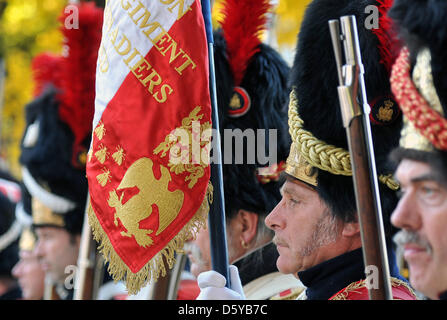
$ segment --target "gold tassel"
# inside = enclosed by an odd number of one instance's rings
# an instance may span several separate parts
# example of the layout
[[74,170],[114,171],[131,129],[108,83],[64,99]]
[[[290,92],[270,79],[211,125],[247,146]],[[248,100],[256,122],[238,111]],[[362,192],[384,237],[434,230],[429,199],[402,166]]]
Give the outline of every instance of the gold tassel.
[[135,294],[150,281],[156,282],[160,276],[165,276],[167,270],[162,258],[164,257],[170,270],[174,266],[175,260],[174,252],[182,252],[184,244],[187,239],[195,238],[199,230],[205,227],[209,211],[209,207],[213,200],[213,185],[209,182],[206,193],[201,205],[194,216],[168,244],[159,252],[140,270],[136,273],[132,272],[115,251],[106,233],[102,228],[91,205],[91,201],[89,202],[88,213],[88,222],[92,229],[94,239],[100,244],[98,249],[104,257],[106,263],[109,262],[108,271],[115,281],[125,280],[127,289],[130,294]]

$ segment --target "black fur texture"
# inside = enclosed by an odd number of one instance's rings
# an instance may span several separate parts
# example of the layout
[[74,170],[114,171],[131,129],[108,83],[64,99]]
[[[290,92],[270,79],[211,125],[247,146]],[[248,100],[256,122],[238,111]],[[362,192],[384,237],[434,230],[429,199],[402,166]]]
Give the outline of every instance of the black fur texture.
[[31,147],[24,146],[23,142],[25,135],[22,139],[20,161],[22,165],[26,167],[37,182],[44,188],[48,188],[50,192],[68,199],[75,202],[78,206],[73,210],[63,215],[67,230],[71,233],[77,234],[81,233],[86,200],[87,200],[87,182],[85,168],[79,169],[74,167],[71,161],[74,136],[68,126],[60,120],[58,113],[58,108],[59,104],[56,97],[56,89],[50,87],[37,98],[26,106],[26,118],[27,126],[24,133],[32,123],[39,122],[39,133],[37,141],[35,145]]
[[[19,237],[5,248],[0,251],[0,277],[12,277],[11,272],[14,266],[18,261],[18,247]],[[9,231],[15,220],[15,208],[16,204],[10,200],[7,196],[0,192],[0,236],[2,236]]]
[[[365,20],[369,13],[365,13],[365,8],[369,5],[378,5],[377,1],[367,0],[314,0],[308,7],[303,20],[298,37],[297,51],[291,73],[289,85],[296,88],[299,106],[298,111],[304,122],[304,128],[312,133],[315,137],[335,146],[348,150],[346,132],[343,126],[337,91],[338,81],[335,61],[328,24],[328,20],[337,19],[346,15],[356,15],[362,59],[365,69],[365,81],[368,99],[370,103],[377,98],[391,95],[388,72],[382,63],[379,48],[380,43],[376,35],[365,27]],[[329,206],[335,215],[346,221],[356,221],[356,205],[352,177],[334,175],[318,169],[318,185],[317,190],[320,196]],[[402,125],[402,119],[400,115],[395,122],[387,126],[371,125],[373,137],[377,170],[379,174],[388,174],[393,172],[394,168],[387,159],[388,154],[398,145],[400,132]],[[380,183],[380,191],[385,224],[388,230],[389,216],[397,203],[396,193]]]
[[443,0],[419,0],[415,1],[395,0],[389,14],[398,28],[401,38],[408,46],[412,57],[413,63],[421,46],[430,48],[432,60],[431,64],[433,77],[437,93],[443,106],[444,115],[447,115],[447,1]]
[[[264,44],[260,44],[260,51],[253,56],[249,63],[244,77],[240,86],[247,91],[251,99],[251,109],[244,115],[237,118],[231,118],[228,114],[229,106],[233,93],[234,83],[226,52],[226,44],[221,31],[215,31],[214,40],[217,98],[219,114],[220,129],[222,140],[222,155],[229,150],[224,150],[225,141],[224,136],[224,129],[239,129],[243,131],[247,129],[265,129],[277,129],[277,162],[283,161],[287,159],[290,143],[287,124],[287,106],[289,91],[287,84],[289,68],[280,55],[272,48]],[[223,165],[224,188],[226,215],[227,219],[231,219],[241,208],[262,215],[268,214],[281,199],[279,191],[282,182],[273,182],[262,184],[258,182],[256,175],[256,168],[267,166],[257,161],[253,164],[247,164],[247,157],[244,155],[244,164],[235,164],[235,153],[233,149],[232,163]],[[267,144],[266,155],[268,155],[271,149]],[[264,142],[268,143],[268,131]],[[248,148],[245,143],[244,152]]]
[[[437,94],[440,99],[444,113],[444,118],[447,114],[447,5],[447,1],[443,0],[419,0],[415,1],[395,0],[391,9],[388,14],[393,20],[402,42],[409,48],[412,66],[414,67],[419,50],[425,47],[429,47],[432,59],[431,63],[433,79]],[[447,151],[426,152],[400,148],[392,152],[391,159],[397,164],[404,158],[427,163],[447,181]]]

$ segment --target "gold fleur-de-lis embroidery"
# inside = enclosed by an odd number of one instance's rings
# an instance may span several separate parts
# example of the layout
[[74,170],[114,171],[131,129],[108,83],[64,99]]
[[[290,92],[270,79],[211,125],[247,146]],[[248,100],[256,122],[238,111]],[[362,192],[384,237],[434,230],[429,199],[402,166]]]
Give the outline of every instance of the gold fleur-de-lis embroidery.
[[98,126],[96,127],[94,131],[99,140],[102,140],[106,132],[106,130],[103,122],[99,122]]
[[125,156],[123,148],[121,146],[117,146],[116,148],[116,152],[112,154],[112,157],[118,165],[121,165]]
[[111,175],[109,170],[105,168],[101,170],[104,172],[101,174],[100,174],[96,177],[99,184],[103,187],[111,180]]
[[99,150],[95,152],[95,156],[101,164],[103,164],[107,158],[109,154],[107,151],[107,147],[103,146],[105,145],[100,145],[99,148],[100,148]]

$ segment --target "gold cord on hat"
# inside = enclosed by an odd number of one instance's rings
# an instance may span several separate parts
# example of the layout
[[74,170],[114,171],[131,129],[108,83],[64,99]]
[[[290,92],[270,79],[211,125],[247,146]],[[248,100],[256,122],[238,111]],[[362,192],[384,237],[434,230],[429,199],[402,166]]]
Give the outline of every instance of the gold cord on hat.
[[[298,111],[298,101],[294,88],[290,94],[290,98],[288,114],[289,118],[289,132],[292,138],[292,142],[291,153],[287,161],[288,165],[286,172],[301,180],[307,182],[312,181],[312,185],[316,186],[316,173],[312,174],[308,167],[312,166],[336,175],[352,176],[352,170],[351,166],[350,155],[348,151],[342,148],[336,147],[314,137],[312,133],[303,128],[304,121],[300,117]],[[394,191],[399,189],[399,184],[393,179],[391,174],[379,176],[379,181],[384,184],[389,188]],[[302,178],[307,176],[307,181]],[[303,165],[305,167],[303,172]],[[298,173],[296,176],[294,173]]]

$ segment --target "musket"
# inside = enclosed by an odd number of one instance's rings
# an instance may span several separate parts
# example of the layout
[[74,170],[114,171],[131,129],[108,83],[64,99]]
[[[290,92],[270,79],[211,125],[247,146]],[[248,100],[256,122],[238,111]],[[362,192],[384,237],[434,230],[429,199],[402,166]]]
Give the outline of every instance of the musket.
[[[88,218],[87,209],[86,209],[84,214],[84,219],[77,264],[77,269],[75,281],[74,300],[95,300],[95,295],[96,253],[96,244],[93,238],[91,229],[88,223]],[[89,206],[89,200],[87,200],[86,208]],[[90,199],[88,195],[87,199]]]
[[182,253],[178,253],[176,257],[176,261],[172,269],[167,270],[167,274],[163,277],[159,277],[159,279],[153,284],[153,288],[150,292],[146,300],[176,300],[179,286],[181,278],[181,274],[184,269],[186,261],[186,255]]
[[60,296],[57,294],[56,287],[55,283],[47,276],[45,276],[44,285],[44,292],[43,299],[46,300],[61,300]]
[[202,10],[205,26],[208,45],[209,69],[209,80],[212,111],[213,141],[213,158],[217,159],[217,163],[211,163],[211,181],[214,189],[213,198],[213,202],[210,206],[210,211],[208,217],[208,225],[210,236],[210,249],[211,253],[212,269],[223,275],[226,279],[226,286],[230,287],[229,269],[228,254],[226,236],[225,213],[223,178],[221,147],[221,143],[217,102],[216,85],[214,61],[214,45],[211,16],[210,0],[201,0]]
[[[361,234],[365,272],[372,266],[371,270],[378,270],[377,278],[378,286],[367,285],[370,300],[392,300],[392,295],[386,246],[378,182],[371,129],[369,119],[370,108],[368,104],[364,78],[364,68],[362,62],[357,26],[355,16],[342,16],[339,20],[329,20],[329,26],[336,60],[339,83],[338,92],[343,122],[346,131],[350,154],[357,210]],[[343,45],[344,57],[344,65],[342,65],[342,55],[340,41]]]

